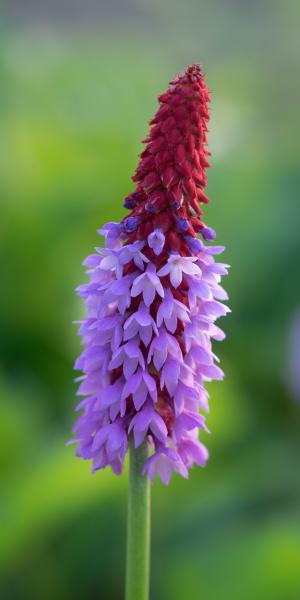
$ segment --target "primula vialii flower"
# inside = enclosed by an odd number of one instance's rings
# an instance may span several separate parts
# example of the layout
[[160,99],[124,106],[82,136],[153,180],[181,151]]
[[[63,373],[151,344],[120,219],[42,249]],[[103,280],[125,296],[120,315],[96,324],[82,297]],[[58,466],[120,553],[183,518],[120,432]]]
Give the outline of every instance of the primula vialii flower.
[[205,194],[207,161],[207,134],[209,92],[199,65],[193,65],[171,82],[168,91],[159,97],[159,109],[150,123],[151,127],[133,180],[137,188],[125,199],[124,206],[131,211],[121,223],[111,222],[98,231],[106,239],[106,249],[99,248],[83,262],[88,268],[89,283],[78,287],[78,293],[85,301],[87,316],[81,323],[79,331],[85,347],[74,368],[83,371],[78,394],[86,397],[77,407],[84,410],[74,428],[78,456],[93,461],[93,472],[110,464],[115,473],[120,474],[128,447],[128,437],[133,434],[136,448],[147,438],[151,453],[143,468],[152,481],[156,471],[164,483],[168,483],[174,469],[186,478],[189,470],[195,463],[203,467],[209,454],[198,438],[199,430],[206,430],[205,419],[199,410],[208,411],[208,395],[204,382],[224,378],[212,349],[211,339],[222,340],[225,334],[215,325],[216,318],[226,315],[228,308],[220,301],[227,300],[227,294],[220,285],[221,276],[227,274],[227,265],[215,262],[214,255],[222,253],[223,247],[206,245],[197,235],[207,242],[214,241],[215,231],[202,222],[202,211],[198,205],[209,202]]

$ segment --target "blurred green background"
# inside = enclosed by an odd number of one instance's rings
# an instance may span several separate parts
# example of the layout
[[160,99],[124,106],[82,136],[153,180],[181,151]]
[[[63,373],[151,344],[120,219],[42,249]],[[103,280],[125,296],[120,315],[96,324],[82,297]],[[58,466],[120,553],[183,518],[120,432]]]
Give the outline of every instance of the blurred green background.
[[229,339],[218,350],[227,376],[222,384],[211,385],[210,437],[205,438],[212,456],[206,470],[194,469],[188,482],[175,475],[167,489],[157,481],[153,488],[152,567],[151,600],[214,599],[300,600],[300,481],[299,477],[300,349],[300,210],[299,206],[300,96],[300,4],[295,0],[156,1],[137,0],[85,1],[8,0],[2,2],[0,32],[0,170],[1,216],[0,234],[2,283],[0,319],[1,342],[0,397],[1,530],[0,541],[1,598],[12,600],[78,600],[84,598],[123,599],[127,471],[119,479],[106,470],[90,476],[90,465],[74,458],[74,448],[65,446],[74,419],[75,393],[72,365],[80,349],[73,320],[80,317],[84,309],[72,290],[85,279],[81,261],[99,241],[95,232],[105,221],[121,218],[123,197],[134,188],[130,182],[149,120],[156,109],[156,98],[176,72],[192,62],[203,62],[212,93],[210,146],[213,153],[208,192],[212,200],[206,211],[206,221],[218,230],[218,242],[227,245],[225,260],[233,265],[226,284],[233,313],[223,324]]

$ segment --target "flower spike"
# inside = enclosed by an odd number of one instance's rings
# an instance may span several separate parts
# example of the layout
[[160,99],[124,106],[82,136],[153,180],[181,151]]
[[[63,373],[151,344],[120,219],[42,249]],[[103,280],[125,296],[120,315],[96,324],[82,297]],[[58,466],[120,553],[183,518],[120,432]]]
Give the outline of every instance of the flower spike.
[[77,289],[87,308],[87,316],[81,323],[79,334],[83,337],[84,350],[74,366],[84,374],[77,394],[87,396],[79,406],[83,411],[74,428],[78,456],[93,461],[93,472],[110,464],[115,473],[120,474],[128,447],[129,436],[133,435],[135,446],[140,446],[147,439],[152,452],[143,467],[152,482],[156,472],[167,485],[174,470],[187,478],[189,469],[196,463],[204,468],[209,452],[198,439],[199,431],[206,430],[205,418],[198,410],[208,411],[208,394],[205,388],[206,381],[223,379],[223,373],[215,363],[211,339],[222,340],[225,334],[215,325],[216,319],[230,311],[221,301],[228,298],[220,284],[221,276],[227,274],[228,265],[215,262],[214,255],[222,252],[223,247],[204,245],[216,239],[215,231],[203,222],[201,206],[209,201],[205,193],[208,163],[207,137],[210,97],[200,65],[191,65],[171,82],[168,90],[159,97],[159,108],[150,123],[150,130],[134,176],[135,190],[124,200],[124,205],[130,212],[121,223],[108,223],[98,232],[105,237],[106,248],[100,248],[83,262],[88,268],[89,282]]

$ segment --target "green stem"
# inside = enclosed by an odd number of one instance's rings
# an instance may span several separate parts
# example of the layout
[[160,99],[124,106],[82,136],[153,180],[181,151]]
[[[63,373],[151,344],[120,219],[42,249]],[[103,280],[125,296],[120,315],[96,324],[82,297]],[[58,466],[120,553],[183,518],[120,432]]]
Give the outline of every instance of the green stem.
[[134,448],[134,443],[132,437],[129,444],[130,456],[130,465],[128,495],[128,514],[127,537],[126,591],[126,600],[148,600],[149,596],[149,575],[150,553],[150,484],[148,476],[142,476],[142,468],[148,456],[147,444],[147,440],[138,448]]

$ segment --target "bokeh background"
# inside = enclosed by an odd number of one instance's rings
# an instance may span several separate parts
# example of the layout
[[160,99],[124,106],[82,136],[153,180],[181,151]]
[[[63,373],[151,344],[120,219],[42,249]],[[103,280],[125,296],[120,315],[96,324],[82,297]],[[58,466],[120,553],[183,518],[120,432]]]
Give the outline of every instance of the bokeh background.
[[95,597],[105,600],[121,600],[123,596],[127,471],[119,478],[106,471],[90,476],[90,465],[73,458],[74,447],[65,447],[74,418],[75,394],[72,365],[80,347],[72,321],[82,315],[82,306],[73,289],[86,278],[80,263],[99,241],[95,232],[104,222],[123,216],[122,200],[133,188],[131,179],[149,120],[156,109],[156,96],[166,88],[169,79],[191,62],[203,62],[212,93],[210,145],[213,155],[208,190],[212,202],[206,209],[206,221],[217,229],[219,242],[227,246],[225,260],[233,265],[226,284],[233,313],[223,324],[229,338],[218,349],[227,376],[223,383],[210,386],[211,402],[209,448],[212,457],[206,470],[194,469],[188,482],[175,475],[167,489],[158,482],[153,486],[151,600],[202,599],[300,600],[300,481],[299,477],[300,349],[300,210],[299,206],[300,96],[300,6],[298,0],[220,0],[200,1],[84,0],[7,0],[2,2],[0,32],[0,169],[1,217],[0,374],[1,514],[0,561],[2,598],[12,600],[77,600]]

